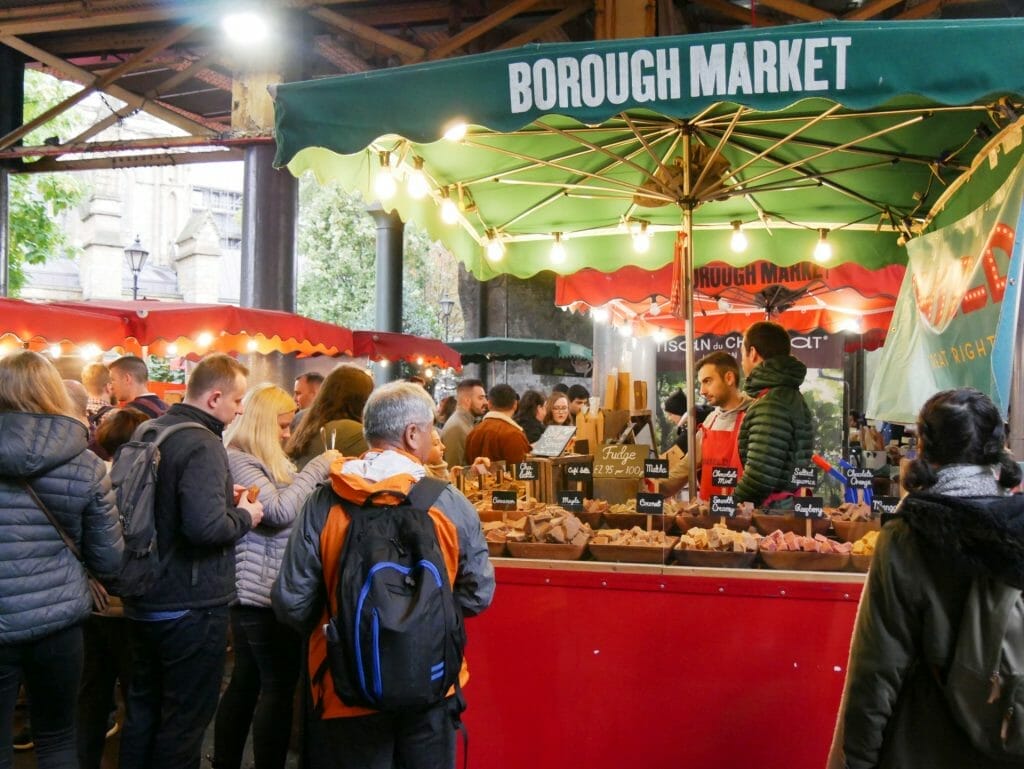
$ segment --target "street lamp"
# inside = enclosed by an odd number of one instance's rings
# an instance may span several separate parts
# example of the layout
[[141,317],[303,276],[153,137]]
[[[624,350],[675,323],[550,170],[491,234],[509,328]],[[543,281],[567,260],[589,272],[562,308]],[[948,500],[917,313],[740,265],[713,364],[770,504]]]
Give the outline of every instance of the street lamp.
[[137,235],[132,245],[125,249],[124,253],[133,274],[133,300],[138,300],[138,284],[139,276],[150,253],[142,247],[139,236]]
[[450,299],[447,294],[439,300],[441,315],[444,322],[444,341],[447,343],[449,339],[449,330],[450,318],[455,304],[454,300]]

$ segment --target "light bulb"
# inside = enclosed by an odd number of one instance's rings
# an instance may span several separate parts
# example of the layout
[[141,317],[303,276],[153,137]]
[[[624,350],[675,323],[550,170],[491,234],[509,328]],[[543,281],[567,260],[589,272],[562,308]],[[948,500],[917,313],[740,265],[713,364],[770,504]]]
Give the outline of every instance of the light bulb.
[[424,372],[424,376],[429,379],[434,377],[434,370],[431,368],[427,368]]
[[261,42],[269,35],[269,28],[265,18],[253,12],[238,12],[227,14],[222,18],[221,25],[227,37],[232,43],[241,44],[249,44]]
[[378,173],[374,182],[374,191],[376,195],[381,201],[389,199],[397,192],[397,185],[393,175],[388,167],[384,167]]
[[55,344],[50,346],[49,351],[51,357],[55,358],[59,358],[62,353],[62,349],[60,344]]
[[661,308],[656,301],[656,297],[652,296],[650,305],[648,313],[651,316],[657,316],[661,313]]
[[748,241],[746,236],[742,230],[740,221],[732,221],[733,231],[730,244],[732,252],[739,253],[745,251],[748,245]]
[[633,333],[632,324],[628,321],[617,327],[617,331],[621,336],[626,338],[631,337]]
[[862,333],[862,324],[860,318],[851,318],[844,322],[841,329],[853,333]]
[[99,356],[102,352],[98,345],[88,343],[83,346],[80,351],[80,354],[83,359],[91,359]]
[[658,345],[663,344],[667,341],[668,337],[667,332],[662,329],[658,329],[652,334],[653,338]]
[[213,341],[213,337],[212,333],[208,332],[201,332],[198,336],[196,340],[198,345],[202,347],[206,347],[210,345]]
[[823,228],[819,230],[819,239],[814,249],[813,255],[816,261],[821,262],[829,261],[832,257],[832,245],[827,241],[828,229]]
[[423,366],[425,361],[423,357],[422,356],[418,356],[416,361],[418,366]]
[[592,319],[597,323],[604,323],[608,322],[610,315],[608,309],[601,307],[596,307],[591,310]]
[[639,229],[633,236],[633,244],[634,250],[638,253],[646,253],[650,247],[650,236],[647,230],[647,222],[641,222]]
[[254,353],[258,348],[258,342],[254,339],[250,339],[247,343],[247,350]]
[[419,158],[414,158],[414,166],[413,170],[409,172],[407,179],[407,189],[410,196],[415,199],[423,199],[430,191],[430,186],[425,174],[422,169],[423,161]]
[[564,263],[566,259],[566,250],[562,238],[561,233],[554,233],[554,240],[550,254],[550,260],[552,264],[560,265]]
[[489,238],[486,245],[486,254],[489,261],[496,262],[500,261],[503,258],[504,248],[500,240],[497,236],[492,234]]
[[455,122],[446,129],[443,135],[444,139],[449,141],[456,142],[461,141],[466,135],[468,128],[467,124],[463,122]]
[[443,222],[450,225],[457,223],[459,216],[458,205],[449,197],[444,197],[441,204],[441,217]]
[[732,309],[732,305],[729,301],[724,298],[720,297],[717,302],[718,309],[724,312],[726,312]]
[[172,357],[176,356],[178,352],[178,348],[176,344],[172,343],[167,345],[165,350],[168,356]]
[[383,358],[379,361],[379,365],[383,368],[384,368],[388,367],[389,363],[388,359],[384,358]]

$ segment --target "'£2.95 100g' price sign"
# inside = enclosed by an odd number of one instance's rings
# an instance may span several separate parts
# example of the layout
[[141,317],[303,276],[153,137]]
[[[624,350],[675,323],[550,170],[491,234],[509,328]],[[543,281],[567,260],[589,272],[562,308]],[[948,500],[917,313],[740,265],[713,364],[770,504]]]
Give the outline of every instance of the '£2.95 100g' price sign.
[[644,475],[644,465],[650,449],[644,445],[620,444],[616,445],[601,446],[598,453],[594,459],[593,472],[595,478],[614,478],[641,479]]

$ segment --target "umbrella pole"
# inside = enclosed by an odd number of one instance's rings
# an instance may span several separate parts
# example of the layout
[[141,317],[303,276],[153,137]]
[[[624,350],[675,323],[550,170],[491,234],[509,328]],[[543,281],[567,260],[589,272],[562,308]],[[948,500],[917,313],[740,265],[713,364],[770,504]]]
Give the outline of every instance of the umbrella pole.
[[694,270],[693,257],[693,198],[691,192],[692,181],[691,174],[691,157],[692,137],[690,131],[684,131],[682,135],[683,153],[683,188],[684,192],[683,221],[685,236],[683,251],[683,264],[680,273],[681,287],[680,296],[684,307],[685,336],[687,341],[685,355],[685,390],[687,397],[687,462],[689,466],[688,493],[690,502],[696,501],[697,495],[696,460],[695,449],[696,422],[695,383],[695,341],[693,291]]

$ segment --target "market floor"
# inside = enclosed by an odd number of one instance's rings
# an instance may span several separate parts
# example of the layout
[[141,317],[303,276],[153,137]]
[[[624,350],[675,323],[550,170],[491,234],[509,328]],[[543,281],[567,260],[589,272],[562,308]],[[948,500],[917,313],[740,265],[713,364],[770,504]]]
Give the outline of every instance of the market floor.
[[[117,757],[120,747],[120,732],[107,740],[102,769],[117,769],[118,765]],[[35,769],[36,765],[34,751],[15,751],[14,756],[13,769]],[[209,767],[210,763],[205,760],[205,756],[213,754],[213,725],[212,720],[204,738],[202,767]],[[294,750],[290,750],[284,769],[298,769],[299,763],[299,754]],[[250,769],[253,765],[251,742],[246,748],[242,769]],[[222,688],[226,687],[230,677],[233,658],[229,651]],[[293,746],[295,741],[293,734]]]

